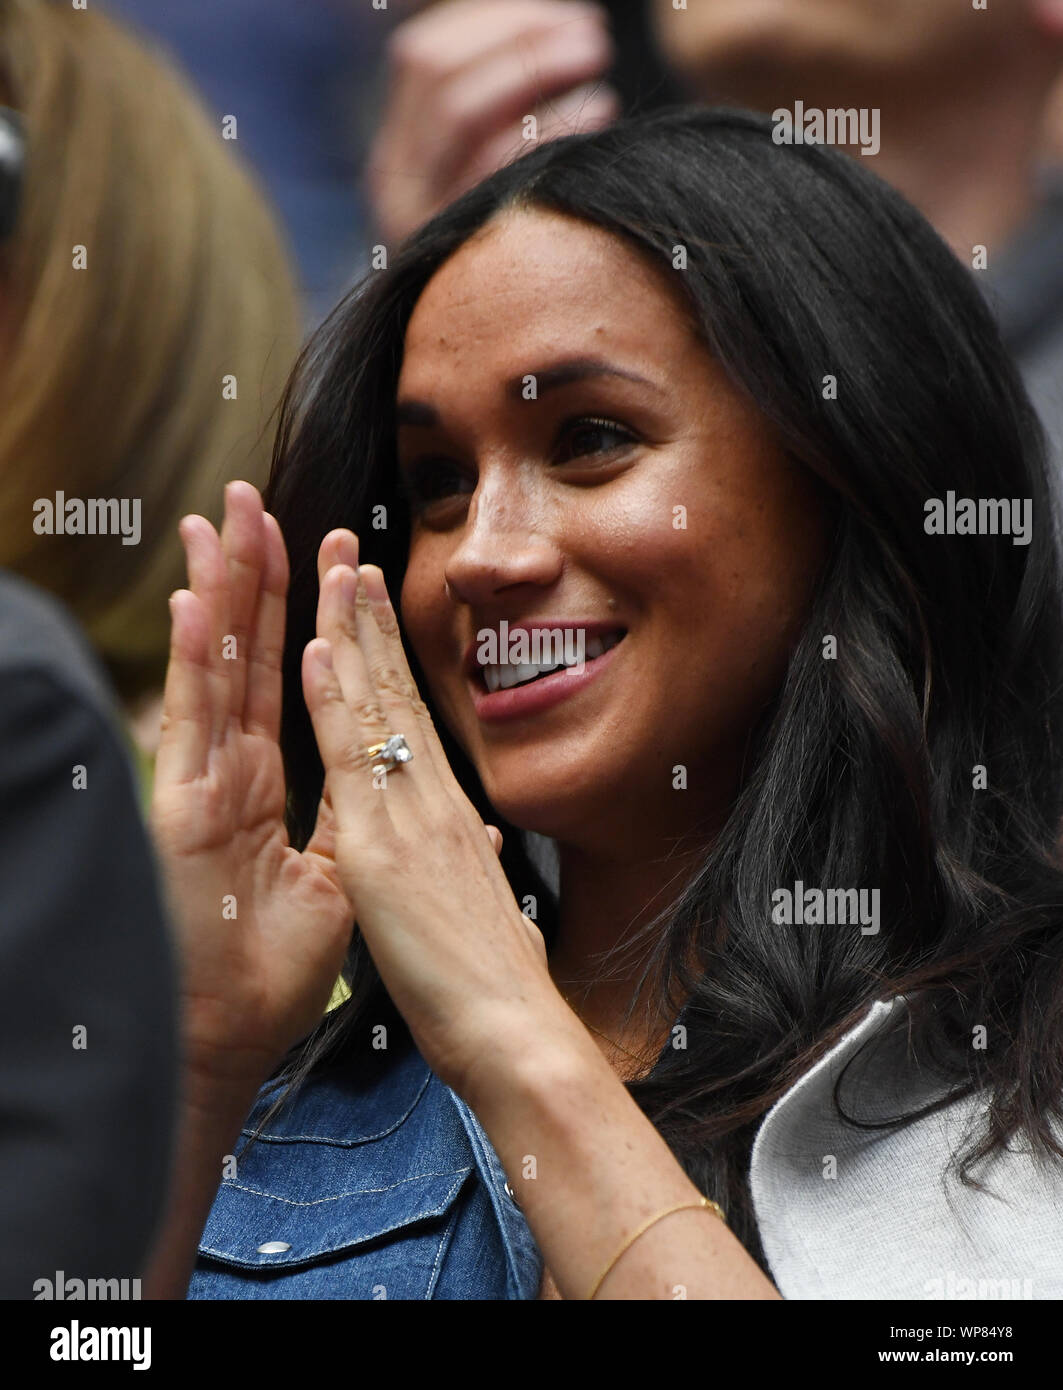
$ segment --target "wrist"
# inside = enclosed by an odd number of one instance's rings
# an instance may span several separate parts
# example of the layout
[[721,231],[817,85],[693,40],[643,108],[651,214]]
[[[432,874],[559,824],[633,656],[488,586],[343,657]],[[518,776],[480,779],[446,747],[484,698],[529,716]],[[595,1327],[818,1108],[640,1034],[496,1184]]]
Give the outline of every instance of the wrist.
[[251,1108],[270,1069],[219,1068],[189,1059],[185,1061],[181,1081],[181,1100],[183,1109],[190,1118],[198,1119],[207,1124],[219,1124],[223,1126],[235,1119],[242,1122]]
[[487,1031],[473,1061],[466,1069],[459,1092],[481,1120],[501,1104],[512,1104],[514,1100],[532,1103],[605,1073],[610,1081],[616,1080],[604,1057],[577,1018],[559,997],[557,1007],[515,1016],[510,1011],[502,1025]]

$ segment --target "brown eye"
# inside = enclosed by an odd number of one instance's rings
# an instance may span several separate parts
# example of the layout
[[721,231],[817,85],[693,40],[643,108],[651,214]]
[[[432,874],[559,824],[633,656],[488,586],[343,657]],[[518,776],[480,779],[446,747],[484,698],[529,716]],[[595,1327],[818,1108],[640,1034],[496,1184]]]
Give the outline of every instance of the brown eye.
[[555,462],[562,463],[588,456],[612,453],[628,444],[635,442],[635,437],[629,430],[613,421],[588,416],[566,423],[561,432]]
[[415,461],[401,472],[404,491],[412,508],[417,510],[438,501],[464,493],[472,493],[474,485],[462,469],[451,461],[444,458],[426,457]]

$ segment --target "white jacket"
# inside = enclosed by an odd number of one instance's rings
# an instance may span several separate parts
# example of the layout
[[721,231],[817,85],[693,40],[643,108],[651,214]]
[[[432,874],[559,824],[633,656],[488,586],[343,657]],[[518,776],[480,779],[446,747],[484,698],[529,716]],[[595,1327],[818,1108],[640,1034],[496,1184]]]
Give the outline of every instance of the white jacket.
[[761,1237],[775,1284],[788,1299],[1063,1299],[1063,1158],[1047,1164],[1035,1160],[1025,1142],[1013,1140],[1007,1153],[975,1170],[974,1176],[991,1190],[984,1193],[963,1186],[947,1166],[970,1124],[984,1112],[985,1097],[970,1096],[897,1131],[863,1131],[841,1121],[831,1100],[836,1079],[861,1045],[877,1034],[871,1057],[854,1062],[839,1095],[847,1114],[877,1120],[918,1108],[948,1089],[928,1070],[915,1065],[908,1054],[907,1001],[900,997],[874,1004],[864,1018],[775,1104],[762,1123],[752,1151],[751,1188]]

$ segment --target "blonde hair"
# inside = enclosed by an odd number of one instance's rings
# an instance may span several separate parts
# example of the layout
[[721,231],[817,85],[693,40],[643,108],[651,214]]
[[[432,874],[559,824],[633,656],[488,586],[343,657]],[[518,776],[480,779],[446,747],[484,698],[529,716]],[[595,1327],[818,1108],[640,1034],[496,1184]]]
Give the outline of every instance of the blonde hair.
[[[7,347],[0,362],[0,563],[49,589],[73,608],[127,698],[159,686],[164,676],[169,630],[167,595],[186,581],[175,523],[187,511],[219,519],[224,482],[238,476],[262,485],[268,474],[272,414],[296,352],[299,330],[298,306],[287,255],[264,200],[190,90],[163,59],[101,14],[45,0],[0,0],[0,90],[25,121],[26,163],[16,228],[0,251],[0,291]],[[58,490],[70,497],[140,499],[141,540],[126,546],[118,536],[39,536],[33,529],[35,498],[53,498]],[[223,377],[235,377],[236,399],[223,399]],[[75,269],[76,247],[84,247],[85,269]]]

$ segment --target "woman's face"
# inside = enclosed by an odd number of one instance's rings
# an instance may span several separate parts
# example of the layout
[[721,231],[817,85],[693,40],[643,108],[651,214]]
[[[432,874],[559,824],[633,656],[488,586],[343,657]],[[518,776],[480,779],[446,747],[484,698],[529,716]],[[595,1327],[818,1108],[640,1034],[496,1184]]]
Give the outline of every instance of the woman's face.
[[[823,556],[825,527],[812,480],[783,457],[758,411],[740,397],[694,334],[677,287],[678,277],[599,228],[551,213],[504,214],[458,251],[426,285],[408,325],[398,393],[398,461],[413,499],[414,519],[400,606],[407,632],[438,710],[475,765],[495,810],[515,824],[572,843],[612,851],[717,822],[733,795],[747,733],[779,686]],[[583,653],[586,665],[491,693],[488,686],[533,672],[497,669],[509,658],[532,657],[515,646],[518,628],[558,630],[567,649],[540,647],[544,660]],[[510,642],[492,653],[485,633],[502,638],[506,622]]]

